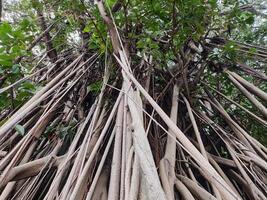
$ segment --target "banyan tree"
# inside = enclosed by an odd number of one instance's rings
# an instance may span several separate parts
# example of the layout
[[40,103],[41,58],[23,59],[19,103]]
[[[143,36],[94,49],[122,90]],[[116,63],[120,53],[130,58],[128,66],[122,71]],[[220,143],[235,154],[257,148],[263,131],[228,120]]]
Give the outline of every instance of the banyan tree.
[[262,200],[267,199],[267,74],[267,35],[266,6],[263,1],[169,0],[165,1],[153,0],[95,0],[95,2],[83,0],[32,0],[10,1],[1,1],[0,49],[0,200],[16,199],[21,200],[40,199],[51,200],[157,200],[209,200]]

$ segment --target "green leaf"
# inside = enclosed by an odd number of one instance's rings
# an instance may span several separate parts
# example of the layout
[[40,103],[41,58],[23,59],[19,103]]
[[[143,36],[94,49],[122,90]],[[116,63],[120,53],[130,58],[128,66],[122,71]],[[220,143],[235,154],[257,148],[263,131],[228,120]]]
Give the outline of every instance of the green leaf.
[[20,69],[19,65],[13,65],[11,69],[12,73],[15,74],[19,74],[20,73]]
[[15,124],[15,129],[20,135],[24,136],[25,135],[25,131],[24,127],[18,124],[16,126]]
[[5,60],[0,58],[0,65],[7,66],[11,66],[12,64],[12,62],[8,60]]
[[93,83],[87,87],[88,90],[96,94],[100,92],[102,85],[102,81],[97,81]]
[[106,2],[109,7],[111,7],[115,4],[116,0],[107,0]]
[[84,33],[88,33],[90,31],[90,27],[88,26],[86,26],[83,30]]
[[11,25],[7,22],[3,22],[0,27],[0,31],[4,33],[9,33],[13,30],[12,29]]

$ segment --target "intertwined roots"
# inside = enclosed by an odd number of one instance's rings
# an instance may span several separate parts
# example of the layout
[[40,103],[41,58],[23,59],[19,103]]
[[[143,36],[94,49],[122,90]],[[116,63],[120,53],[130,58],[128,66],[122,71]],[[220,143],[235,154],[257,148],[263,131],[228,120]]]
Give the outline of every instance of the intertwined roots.
[[[98,95],[87,92],[87,87],[101,61],[98,55],[81,55],[65,59],[69,61],[62,63],[54,76],[50,77],[48,83],[6,121],[0,128],[0,163],[1,175],[0,179],[1,199],[91,199],[95,200],[174,199],[222,199],[226,200],[247,199],[266,199],[267,183],[267,149],[242,128],[234,116],[230,116],[220,102],[222,98],[237,106],[266,128],[267,109],[258,99],[267,102],[267,94],[244,79],[236,73],[228,70],[225,71],[230,80],[261,113],[263,117],[258,116],[212,88],[207,82],[202,82],[206,89],[199,92],[192,101],[190,94],[182,94],[184,86],[179,80],[179,72],[166,86],[166,90],[156,99],[151,97],[151,75],[149,70],[133,73],[128,56],[124,49],[117,30],[112,20],[107,17],[102,2],[98,1],[98,5],[101,15],[108,25],[114,51],[105,62],[105,71],[102,75],[102,87]],[[110,84],[111,69],[110,62],[116,63],[117,69],[115,81]],[[142,62],[149,67],[151,59],[144,55]],[[22,138],[17,124],[24,127],[25,133]],[[196,109],[195,104],[201,105],[203,109]],[[216,100],[214,93],[218,94],[221,98]],[[220,126],[219,117],[225,126]],[[141,76],[142,84],[136,78]]]
[[[80,120],[73,128],[73,140],[66,135],[61,138],[55,136],[59,130],[55,129],[51,131],[49,138],[41,137],[48,127],[57,127],[59,123],[71,124],[79,110],[79,105],[71,101],[72,96],[79,94],[78,103],[85,97],[81,92],[86,75],[97,59],[96,54],[89,58],[86,62],[82,61],[83,54],[77,58],[55,77],[30,100],[17,111],[0,129],[1,139],[1,182],[2,193],[1,198],[11,197],[15,199],[30,199],[40,195],[44,199],[120,199],[173,199],[177,194],[186,199],[240,199],[244,198],[259,199],[265,199],[266,185],[266,148],[254,139],[231,118],[215,98],[207,98],[208,102],[216,109],[231,128],[231,131],[225,129],[212,120],[212,113],[194,111],[186,97],[179,93],[180,89],[179,84],[174,84],[172,94],[172,102],[169,117],[139,83],[132,73],[126,57],[122,50],[115,57],[122,70],[123,83],[120,89],[108,84],[109,73],[106,69],[100,94],[90,106],[86,115],[80,113]],[[210,146],[204,144],[201,127],[196,120],[196,117],[209,126],[224,144],[214,141],[214,145],[223,145],[231,157],[227,158],[207,152]],[[187,114],[194,134],[190,139],[177,127],[177,122],[179,99],[187,110]],[[159,160],[155,160],[156,153],[151,151],[158,142],[162,143],[160,138],[149,143],[148,135],[160,134],[167,135],[164,154]],[[244,87],[248,83],[235,73],[228,71],[230,79],[242,88],[249,96],[254,98]],[[23,139],[13,128],[17,123],[21,123],[27,131]],[[105,94],[112,94],[116,94],[115,103],[105,98]],[[257,88],[254,94],[261,94],[264,99],[267,95]],[[260,122],[266,125],[264,120],[251,113]],[[145,109],[150,107],[153,111],[149,114]]]

